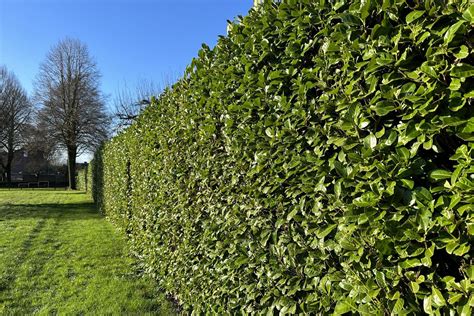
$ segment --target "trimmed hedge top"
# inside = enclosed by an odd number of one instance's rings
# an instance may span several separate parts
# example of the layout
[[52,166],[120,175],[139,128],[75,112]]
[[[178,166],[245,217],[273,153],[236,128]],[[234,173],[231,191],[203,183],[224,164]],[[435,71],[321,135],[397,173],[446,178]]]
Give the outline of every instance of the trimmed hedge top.
[[474,274],[472,247],[474,231],[474,105],[474,7],[466,0],[384,1],[284,1],[279,3],[266,2],[231,27],[228,37],[221,37],[213,50],[204,45],[183,78],[151,104],[131,127],[107,143],[96,158],[94,194],[105,214],[129,235],[134,250],[150,273],[183,304],[184,308],[198,313],[327,313],[396,314],[417,313],[469,315],[474,302],[473,288]]

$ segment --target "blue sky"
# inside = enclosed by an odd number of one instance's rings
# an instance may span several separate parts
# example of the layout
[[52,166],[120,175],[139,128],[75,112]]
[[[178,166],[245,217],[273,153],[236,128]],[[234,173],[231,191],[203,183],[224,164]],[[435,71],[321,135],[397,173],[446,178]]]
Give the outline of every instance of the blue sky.
[[[90,53],[95,60],[102,75],[102,90],[108,98],[110,107],[115,92],[125,84],[131,88],[143,80],[153,81],[158,87],[180,77],[203,43],[214,46],[219,35],[226,35],[227,20],[233,20],[239,15],[246,15],[252,6],[254,0],[16,0],[0,0],[0,63],[5,65],[16,74],[22,84],[29,93],[33,93],[33,82],[41,63],[52,46],[65,37],[77,38],[88,45]],[[78,157],[78,162],[89,161],[92,157],[86,154]]]
[[159,85],[181,75],[186,67],[196,55],[203,42],[211,46],[216,44],[218,36],[226,33],[227,20],[233,20],[239,15],[246,15],[252,4],[253,0],[87,0],[0,0],[0,64],[4,64],[14,72],[29,93],[33,91],[33,81],[43,60],[50,48],[62,38],[70,37],[79,39],[88,45],[91,54],[95,59],[102,74],[102,91],[112,99],[115,92],[125,81],[130,88],[140,80],[151,80]]

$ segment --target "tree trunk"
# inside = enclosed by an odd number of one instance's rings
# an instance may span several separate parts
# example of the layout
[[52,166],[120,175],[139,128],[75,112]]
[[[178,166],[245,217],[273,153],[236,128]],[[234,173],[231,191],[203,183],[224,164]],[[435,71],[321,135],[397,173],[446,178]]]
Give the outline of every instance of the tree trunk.
[[11,185],[12,180],[11,169],[11,162],[7,162],[6,167],[5,165],[6,179],[8,187],[12,186]]
[[[5,170],[7,174],[7,183],[9,187],[11,186],[12,182],[12,164],[14,157],[14,152],[15,148],[14,144],[15,132],[14,120],[14,116],[13,116],[10,122],[10,124],[8,130],[8,140],[6,150],[7,148],[7,159],[6,163]],[[15,109],[11,109],[12,112]]]
[[76,180],[75,176],[76,172],[76,164],[77,148],[75,147],[69,147],[67,151],[68,153],[68,175],[69,189],[74,190],[76,190]]
[[14,154],[13,150],[9,150],[7,154],[7,161],[5,167],[5,171],[7,175],[7,185],[10,187],[12,183],[12,164],[14,156]]

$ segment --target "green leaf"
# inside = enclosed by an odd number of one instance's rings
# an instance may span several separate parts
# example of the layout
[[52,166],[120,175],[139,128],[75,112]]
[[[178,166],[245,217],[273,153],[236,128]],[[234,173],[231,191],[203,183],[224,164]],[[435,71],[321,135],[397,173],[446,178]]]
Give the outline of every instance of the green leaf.
[[341,315],[354,310],[355,309],[351,306],[351,302],[347,299],[343,299],[345,298],[338,300],[337,305],[336,303],[335,309],[334,311],[336,315]]
[[453,239],[455,240],[453,240],[447,244],[445,249],[448,254],[453,254],[454,250],[458,247],[459,244],[457,240]]
[[464,215],[462,214],[466,211],[469,211],[473,209],[474,209],[474,204],[466,204],[468,205],[464,205],[458,208],[457,210],[460,215]]
[[294,304],[293,304],[288,308],[287,312],[290,314],[294,314],[296,313],[297,305],[295,302]]
[[437,307],[441,307],[446,305],[446,302],[442,294],[437,288],[433,286],[432,289],[432,303]]
[[430,178],[436,181],[446,179],[450,179],[452,174],[452,173],[446,170],[440,169],[439,169],[432,171],[430,174]]
[[461,45],[458,53],[455,53],[454,56],[459,59],[463,59],[469,56],[469,50],[467,46],[465,45]]
[[362,195],[363,196],[358,197],[353,200],[354,205],[358,206],[359,207],[371,207],[376,205],[378,201],[378,199],[377,195],[373,192],[367,192]]
[[321,47],[322,52],[325,54],[331,52],[338,52],[340,48],[337,44],[331,41],[327,40],[326,40]]
[[393,104],[392,102],[386,101],[381,101],[377,103],[373,108],[377,115],[382,116],[384,116],[395,110],[396,108]]
[[464,95],[465,98],[474,98],[474,89],[469,92],[465,94]]
[[458,194],[451,196],[451,200],[449,205],[449,209],[454,209],[454,208],[461,200],[461,196]]
[[425,11],[419,10],[415,10],[411,12],[406,16],[406,23],[409,24],[419,18],[423,15]]
[[273,71],[269,74],[268,79],[269,80],[274,80],[280,78],[282,74],[281,75],[281,71],[277,70],[278,71]]
[[316,234],[318,238],[322,239],[332,232],[337,226],[337,224],[332,224],[325,227],[319,229]]
[[360,2],[360,6],[361,18],[364,22],[369,15],[369,12],[371,1],[369,0],[361,0]]
[[372,149],[376,147],[377,143],[377,139],[374,134],[370,134],[364,139],[364,143],[366,146],[367,147]]
[[474,265],[469,266],[466,270],[466,273],[471,281],[474,281]]
[[444,44],[447,45],[451,42],[459,29],[465,21],[461,21],[463,20],[459,21],[450,27],[446,33],[445,32],[444,40]]
[[455,91],[459,90],[461,87],[461,83],[460,79],[453,78],[450,84],[449,88],[450,90]]
[[449,295],[448,303],[452,305],[453,304],[454,304],[464,297],[464,295],[460,293],[453,293]]
[[469,316],[473,315],[471,313],[470,303],[469,302],[467,303],[462,307],[461,311],[460,316]]
[[414,294],[415,292],[415,294],[418,293],[419,289],[419,284],[415,282],[410,282],[410,286]]
[[395,303],[393,308],[391,312],[392,315],[396,315],[400,313],[404,308],[404,300],[401,298],[399,298]]
[[454,77],[461,78],[465,78],[469,77],[474,76],[474,66],[467,64],[459,64],[455,66],[454,66],[452,70],[451,71],[451,76]]
[[414,91],[415,93],[416,87],[417,89],[416,84],[415,84],[411,82],[408,83],[403,85],[401,89],[400,90],[400,94],[404,96],[407,95],[411,95]]
[[404,268],[405,269],[410,269],[416,267],[421,266],[421,261],[418,259],[414,258],[412,259],[408,259],[400,263],[400,267]]
[[439,74],[436,68],[427,61],[428,62],[424,62],[420,67],[420,70],[426,74],[434,78],[437,78]]
[[463,129],[462,132],[465,133],[474,133],[474,117],[472,118],[468,121],[466,125]]
[[268,137],[273,138],[274,136],[273,132],[271,128],[266,128],[265,131],[265,133]]
[[298,208],[294,207],[294,209],[288,214],[287,219],[288,221],[294,218],[294,217],[297,213],[298,212]]
[[396,147],[396,152],[399,157],[400,157],[402,161],[408,161],[410,157],[410,153],[408,149],[404,147],[398,147],[397,149]]
[[470,249],[470,245],[466,244],[468,243],[464,243],[460,245],[459,245],[453,253],[458,256],[462,256],[467,253],[468,253]]
[[385,145],[390,146],[393,144],[394,144],[397,139],[398,135],[396,131],[392,130],[389,135],[385,142]]
[[236,260],[234,262],[234,266],[237,268],[241,267],[240,266],[245,264],[249,262],[249,258],[245,256],[241,256]]
[[406,179],[402,179],[399,181],[401,181],[403,185],[411,190],[412,190],[414,186],[414,181],[412,180]]
[[432,296],[430,295],[428,296],[426,296],[423,300],[423,308],[425,312],[426,313],[431,315],[432,313]]
[[463,13],[462,17],[471,24],[474,24],[474,5],[472,5]]
[[420,198],[420,200],[428,202],[432,200],[433,199],[432,195],[429,190],[423,187],[419,187],[415,189],[415,193],[418,198]]

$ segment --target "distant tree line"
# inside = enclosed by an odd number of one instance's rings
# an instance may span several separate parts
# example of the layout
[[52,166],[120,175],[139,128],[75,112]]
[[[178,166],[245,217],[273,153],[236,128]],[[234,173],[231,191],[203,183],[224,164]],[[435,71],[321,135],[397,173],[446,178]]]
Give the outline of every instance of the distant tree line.
[[0,166],[2,170],[6,175],[7,182],[11,183],[11,169],[15,153],[26,141],[32,110],[31,102],[22,86],[14,74],[8,70],[5,66],[0,66],[0,155]]

